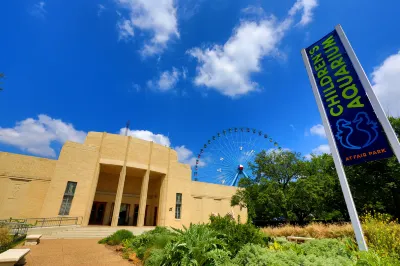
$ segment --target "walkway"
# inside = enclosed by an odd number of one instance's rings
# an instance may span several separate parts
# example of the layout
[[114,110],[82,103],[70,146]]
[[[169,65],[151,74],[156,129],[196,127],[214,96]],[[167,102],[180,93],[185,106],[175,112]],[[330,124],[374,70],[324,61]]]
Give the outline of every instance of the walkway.
[[21,248],[30,248],[31,252],[26,257],[26,262],[25,266],[93,266],[116,266],[133,265],[119,255],[114,251],[107,248],[103,245],[97,243],[98,239],[53,239],[55,240],[45,239],[41,240],[40,244],[35,246],[24,246]]

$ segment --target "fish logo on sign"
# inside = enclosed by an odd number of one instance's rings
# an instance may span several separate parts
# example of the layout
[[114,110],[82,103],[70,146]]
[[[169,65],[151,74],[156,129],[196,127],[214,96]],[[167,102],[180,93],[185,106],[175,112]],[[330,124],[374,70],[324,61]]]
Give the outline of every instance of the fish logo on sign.
[[342,146],[348,149],[358,150],[369,146],[375,142],[379,135],[377,128],[377,122],[371,120],[366,112],[359,112],[351,122],[345,119],[339,119],[336,123],[337,132],[335,136],[339,141]]

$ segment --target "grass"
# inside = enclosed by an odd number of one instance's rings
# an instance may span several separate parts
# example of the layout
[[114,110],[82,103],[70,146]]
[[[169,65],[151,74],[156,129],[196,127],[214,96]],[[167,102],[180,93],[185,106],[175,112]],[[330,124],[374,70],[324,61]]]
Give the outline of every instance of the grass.
[[320,239],[327,238],[333,238],[354,237],[354,232],[352,227],[350,223],[340,224],[334,224],[326,225],[319,223],[314,223],[303,227],[297,226],[286,225],[279,227],[266,227],[261,230],[269,236],[274,237],[298,236],[303,237],[308,237]]

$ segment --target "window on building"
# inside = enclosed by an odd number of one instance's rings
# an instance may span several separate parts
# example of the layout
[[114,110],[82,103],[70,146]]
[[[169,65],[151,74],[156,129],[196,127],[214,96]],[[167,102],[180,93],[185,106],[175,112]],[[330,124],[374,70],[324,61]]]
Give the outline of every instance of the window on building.
[[77,184],[77,182],[68,181],[61,205],[59,213],[59,215],[69,215],[70,210],[72,202],[75,192]]
[[175,215],[175,219],[181,219],[181,215],[182,199],[182,194],[180,193],[176,193],[176,200]]

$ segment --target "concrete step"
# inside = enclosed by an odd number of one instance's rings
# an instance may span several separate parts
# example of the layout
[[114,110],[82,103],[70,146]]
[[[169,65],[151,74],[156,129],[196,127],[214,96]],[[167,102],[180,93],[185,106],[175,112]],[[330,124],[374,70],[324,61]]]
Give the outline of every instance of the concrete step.
[[74,239],[97,238],[104,238],[112,234],[118,230],[125,229],[131,231],[135,235],[141,234],[146,231],[152,230],[156,227],[97,227],[87,227],[62,228],[57,231],[56,228],[49,233],[43,235],[43,239]]

